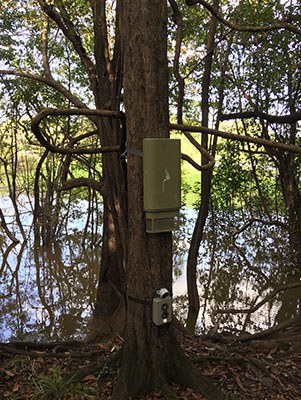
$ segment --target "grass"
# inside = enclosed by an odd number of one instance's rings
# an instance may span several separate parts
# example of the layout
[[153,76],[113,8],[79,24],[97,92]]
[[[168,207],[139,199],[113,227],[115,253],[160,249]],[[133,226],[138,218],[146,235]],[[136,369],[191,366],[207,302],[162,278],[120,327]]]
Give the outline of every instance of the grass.
[[[53,353],[53,346],[42,349],[38,351],[28,350],[30,356],[1,352],[0,357],[0,400],[112,400],[112,392],[118,378],[118,365],[116,361],[119,357],[118,349],[122,342],[116,347],[116,338],[108,342],[88,345],[84,343],[79,347],[66,349],[62,352]],[[289,399],[300,400],[301,364],[301,356],[296,338],[300,338],[300,327],[291,328],[290,334],[295,334],[295,338],[281,344],[276,340],[267,341],[267,346],[239,344],[237,336],[227,337],[226,343],[213,341],[206,337],[179,335],[178,340],[188,357],[190,357],[201,372],[226,393],[232,393],[235,399],[244,400],[256,399],[261,400]],[[170,390],[179,399],[205,399],[188,388],[173,385],[164,394],[157,390],[139,399],[144,400],[162,400],[172,396]],[[281,331],[280,336],[286,333]],[[235,345],[235,354],[232,353]],[[270,366],[267,370],[266,364]]]
[[93,388],[86,386],[82,383],[76,382],[72,380],[74,379],[65,380],[63,375],[63,371],[58,367],[54,367],[52,370],[50,375],[43,375],[35,379],[34,384],[36,389],[33,395],[33,399],[40,400],[56,400],[73,399],[71,400],[90,399],[95,398],[96,392]]

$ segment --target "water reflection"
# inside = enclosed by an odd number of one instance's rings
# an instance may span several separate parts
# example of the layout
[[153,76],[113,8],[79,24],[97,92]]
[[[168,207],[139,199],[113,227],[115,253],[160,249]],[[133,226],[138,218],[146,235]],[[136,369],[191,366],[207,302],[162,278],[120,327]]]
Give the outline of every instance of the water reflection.
[[[252,224],[246,229],[239,232],[244,220],[248,220],[248,216],[236,212],[233,216],[226,213],[214,213],[209,217],[207,226],[205,239],[199,253],[198,277],[201,308],[199,319],[199,331],[206,332],[213,330],[244,331],[253,332],[273,326],[297,315],[300,311],[300,302],[301,286],[290,289],[280,291],[254,313],[217,312],[217,310],[234,309],[244,310],[251,309],[270,293],[285,284],[300,282],[300,270],[290,263],[290,252],[287,233],[282,226],[268,226],[258,222]],[[185,321],[187,305],[187,298],[182,294],[175,303],[180,305],[176,314]],[[180,294],[186,289],[184,273],[179,280],[180,287],[175,283],[175,294]]]
[[[300,281],[300,272],[289,261],[289,249],[287,235],[283,228],[254,223],[238,234],[237,232],[246,218],[240,214],[230,215],[223,213],[214,213],[208,220],[205,239],[199,253],[198,277],[201,308],[198,328],[202,333],[214,330],[245,330],[252,332],[272,326],[296,315],[300,312],[300,287],[288,290],[280,291],[253,314],[218,312],[216,311],[230,308],[239,309],[253,308],[269,293],[284,284]],[[0,341],[17,340],[60,340],[85,337],[89,329],[88,325],[96,296],[97,275],[100,262],[100,247],[85,246],[82,239],[82,221],[77,218],[76,223],[72,221],[58,241],[49,246],[35,246],[30,234],[28,241],[13,245],[4,237],[0,237],[1,248],[0,269]],[[185,262],[195,215],[191,209],[182,214],[181,228],[174,236],[174,279],[175,313],[184,320],[187,308]]]
[[[32,234],[28,235],[28,240],[18,244],[11,244],[3,236],[1,244],[0,267],[0,341],[17,340],[48,340],[76,338],[80,338],[86,335],[96,293],[96,285],[100,259],[100,246],[84,247],[81,229],[82,222],[79,218],[76,223],[70,220],[70,224],[60,238],[50,246],[38,246],[34,245]],[[30,214],[24,215],[30,233]],[[81,209],[85,209],[81,203]]]
[[56,243],[49,247],[34,248],[31,242],[16,246],[11,250],[1,274],[0,321],[0,340],[52,340],[57,338],[64,339],[72,337],[77,338],[87,333],[87,326],[96,294],[96,285],[98,269],[100,258],[100,250],[84,250],[79,242],[81,238],[77,236],[71,237],[64,244]]

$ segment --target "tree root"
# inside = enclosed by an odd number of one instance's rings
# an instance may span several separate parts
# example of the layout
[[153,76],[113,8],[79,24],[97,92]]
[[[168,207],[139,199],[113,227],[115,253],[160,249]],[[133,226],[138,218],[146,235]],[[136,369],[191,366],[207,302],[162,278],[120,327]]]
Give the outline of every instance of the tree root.
[[295,325],[300,324],[301,320],[301,315],[297,315],[297,316],[290,319],[273,327],[260,332],[254,334],[250,334],[236,338],[235,341],[241,343],[248,342],[252,340],[259,339],[270,336],[276,333],[284,330]]
[[146,394],[154,390],[168,391],[168,387],[173,383],[193,390],[200,393],[209,400],[224,400],[228,397],[206,377],[201,374],[193,364],[186,356],[172,335],[169,342],[167,340],[168,350],[168,357],[162,366],[159,362],[154,370],[147,356],[139,358],[134,336],[129,344],[129,348],[123,351],[122,365],[119,374],[118,382],[113,392],[113,400],[123,400],[129,398],[136,398],[137,396]]
[[[84,347],[86,345],[82,342],[72,341],[67,342],[42,343],[30,342],[20,342],[0,343],[0,353],[5,354],[5,353],[23,356],[26,356],[32,358],[66,358],[70,357],[75,358],[83,358],[84,356],[89,357],[91,354],[91,352],[77,350]],[[98,354],[102,354],[105,352],[102,350],[98,350],[97,352],[93,351],[93,355]],[[46,351],[42,354],[41,351]]]
[[268,362],[265,360],[259,360],[255,358],[241,355],[242,354],[237,354],[231,355],[228,351],[224,351],[222,354],[216,355],[207,355],[203,358],[194,358],[193,362],[197,364],[200,363],[204,363],[210,361],[216,361],[220,362],[221,361],[232,364],[236,365],[247,364],[251,364],[262,371],[264,375],[269,376],[268,368],[275,366],[273,364]]

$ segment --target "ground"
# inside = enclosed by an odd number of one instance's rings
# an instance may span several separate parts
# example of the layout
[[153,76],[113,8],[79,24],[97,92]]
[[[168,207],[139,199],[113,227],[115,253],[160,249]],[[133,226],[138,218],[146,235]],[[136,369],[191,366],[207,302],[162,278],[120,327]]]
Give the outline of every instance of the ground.
[[[118,337],[107,343],[89,345],[77,342],[51,343],[47,344],[23,343],[0,344],[0,400],[8,399],[27,400],[33,399],[52,400],[111,399],[112,390],[117,378],[118,354],[122,347],[122,339]],[[201,336],[178,335],[178,339],[187,354],[204,374],[225,393],[231,393],[233,399],[242,400],[301,400],[301,332],[299,328],[292,331],[285,331],[273,336],[243,341],[225,335]],[[165,399],[163,398],[206,400],[201,395],[189,389],[172,385],[171,390],[175,395],[171,397],[159,392],[154,392],[140,399],[146,400]]]

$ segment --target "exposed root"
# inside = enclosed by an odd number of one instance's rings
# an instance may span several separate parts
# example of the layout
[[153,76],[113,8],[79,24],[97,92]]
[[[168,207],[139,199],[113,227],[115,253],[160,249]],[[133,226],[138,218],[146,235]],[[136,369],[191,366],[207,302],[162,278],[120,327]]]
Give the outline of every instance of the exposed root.
[[121,299],[117,308],[111,317],[103,321],[101,318],[93,318],[93,322],[87,339],[87,343],[95,343],[112,339],[117,335],[122,336],[124,332],[126,321],[126,314],[125,303],[123,299]]
[[135,398],[155,390],[167,390],[166,388],[173,383],[192,389],[200,393],[209,400],[225,400],[226,396],[207,378],[201,374],[189,359],[185,355],[183,351],[172,335],[166,342],[168,346],[166,359],[161,364],[159,359],[157,364],[145,354],[145,357],[138,355],[138,350],[134,334],[123,351],[122,365],[119,374],[118,381],[113,393],[113,400],[123,400],[129,398]]

